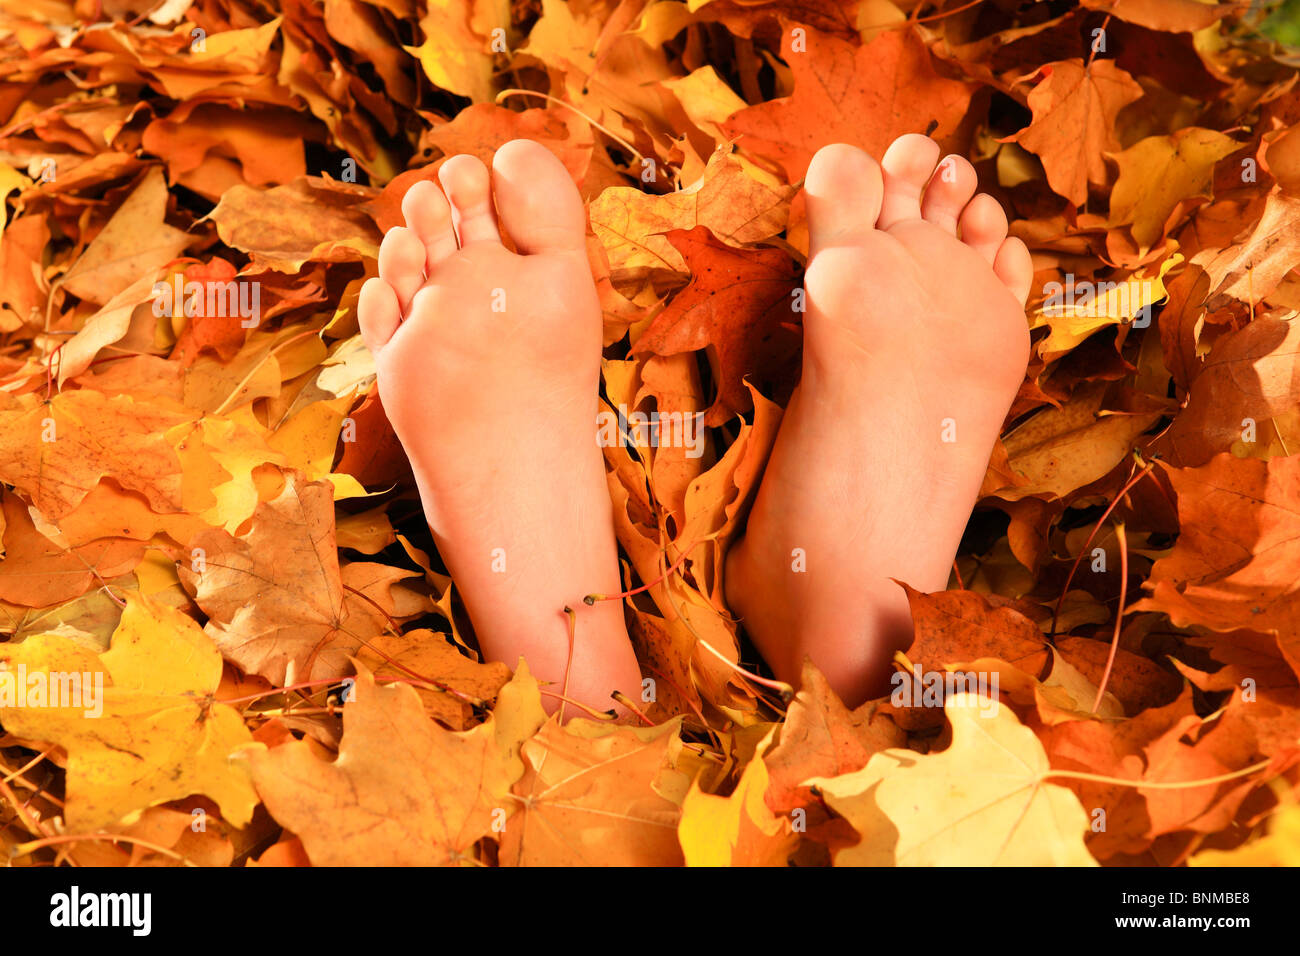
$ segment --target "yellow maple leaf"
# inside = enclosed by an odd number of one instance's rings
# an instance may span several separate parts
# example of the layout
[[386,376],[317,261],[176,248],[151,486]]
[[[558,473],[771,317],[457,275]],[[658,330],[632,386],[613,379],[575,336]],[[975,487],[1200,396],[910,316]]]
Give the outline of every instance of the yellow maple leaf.
[[721,241],[737,246],[770,238],[785,228],[793,191],[742,158],[731,155],[726,147],[713,152],[702,178],[686,188],[663,195],[650,194],[636,188],[619,186],[606,189],[590,204],[591,227],[608,254],[611,272],[621,282],[638,278],[650,270],[689,271],[681,254],[663,234],[671,230],[707,226]]
[[785,819],[768,808],[764,798],[769,782],[768,770],[761,756],[769,747],[775,732],[773,728],[761,741],[732,794],[726,797],[707,794],[700,789],[698,778],[693,783],[682,805],[682,816],[678,826],[678,837],[688,866],[785,866],[789,855],[798,841]]
[[238,711],[211,700],[221,678],[222,657],[197,623],[180,611],[131,593],[108,650],[98,655],[73,639],[53,634],[37,634],[20,643],[0,646],[0,723],[17,738],[63,747],[68,753],[66,821],[71,830],[87,831],[129,820],[148,807],[202,793],[217,802],[226,821],[237,827],[247,824],[257,803],[247,766],[232,755],[254,742]]
[[890,749],[875,755],[862,770],[832,778],[815,778],[806,782],[819,788],[832,809],[847,819],[862,836],[862,841],[835,854],[836,865],[947,865],[1096,866],[1083,841],[1089,825],[1086,812],[1072,791],[1045,781],[1051,769],[1044,749],[1032,731],[1022,725],[1010,709],[976,694],[961,693],[948,696],[943,707],[952,727],[952,744],[941,753],[923,756],[906,749]]
[[1179,202],[1199,196],[1208,196],[1215,164],[1238,149],[1239,145],[1230,137],[1215,130],[1192,127],[1176,131],[1173,135],[1148,137],[1114,156],[1119,166],[1119,174],[1110,196],[1110,223],[1114,225],[1131,224],[1133,234],[1143,249],[1149,248],[1161,238],[1167,220]]

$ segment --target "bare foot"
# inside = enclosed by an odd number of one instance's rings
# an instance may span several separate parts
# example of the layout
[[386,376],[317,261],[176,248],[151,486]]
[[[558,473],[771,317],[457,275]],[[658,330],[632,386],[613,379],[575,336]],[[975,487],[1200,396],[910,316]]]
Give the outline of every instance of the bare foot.
[[1023,307],[1032,277],[1031,257],[1021,241],[1007,237],[1007,218],[995,199],[975,193],[976,173],[967,161],[951,156],[936,168],[940,149],[927,137],[912,134],[895,140],[880,164],[858,148],[834,144],[815,156],[805,181],[810,237],[802,380],[785,415],[742,542],[730,552],[725,576],[728,601],[779,678],[796,684],[804,655],[809,655],[850,706],[885,692],[892,654],[911,642],[912,625],[905,593],[890,577],[925,591],[942,590],[986,470],[993,445],[1025,372],[1030,342]]
[[[561,163],[540,144],[518,139],[496,151],[492,174],[473,156],[453,156],[440,170],[443,192],[427,181],[410,188],[402,204],[407,226],[388,231],[379,254],[380,277],[364,284],[358,305],[362,332],[375,357],[383,406],[412,463],[430,529],[465,602],[485,657],[514,666],[522,655],[535,675],[561,690],[569,654],[569,606],[578,617],[567,694],[599,711],[612,708],[611,690],[635,694],[642,680],[617,600],[584,606],[583,595],[622,591],[610,500],[596,430],[602,315],[584,251],[585,215],[580,197]],[[520,252],[512,253],[501,243],[493,197],[504,227]]]

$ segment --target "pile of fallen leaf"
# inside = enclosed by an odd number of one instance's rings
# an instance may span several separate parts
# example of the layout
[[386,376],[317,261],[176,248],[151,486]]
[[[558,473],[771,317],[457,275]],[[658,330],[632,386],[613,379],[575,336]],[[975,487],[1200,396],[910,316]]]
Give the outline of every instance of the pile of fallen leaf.
[[[101,711],[0,701],[0,849],[14,865],[1041,863],[1045,864],[1300,863],[1300,433],[1300,95],[1295,61],[1242,5],[1177,1],[857,0],[197,0],[28,0],[0,18],[0,672],[102,679]],[[849,711],[810,667],[798,692],[770,680],[723,602],[721,559],[740,529],[797,372],[800,330],[789,306],[808,252],[800,180],[819,145],[844,140],[878,154],[902,132],[927,132],[972,162],[1035,255],[1034,353],[945,593],[911,593],[917,640],[896,665],[916,675],[917,707],[880,700]],[[471,628],[429,538],[405,458],[385,420],[356,320],[357,295],[406,189],[461,151],[484,158],[515,136],[540,141],[566,164],[590,205],[590,258],[606,315],[605,398],[611,407],[706,414],[706,448],[606,448],[627,587],[626,617],[653,694],[640,696],[644,727],[547,719],[528,669],[477,661]],[[161,309],[156,285],[224,284],[259,298],[256,322],[201,298]],[[1000,704],[927,682],[945,670],[998,675]]]

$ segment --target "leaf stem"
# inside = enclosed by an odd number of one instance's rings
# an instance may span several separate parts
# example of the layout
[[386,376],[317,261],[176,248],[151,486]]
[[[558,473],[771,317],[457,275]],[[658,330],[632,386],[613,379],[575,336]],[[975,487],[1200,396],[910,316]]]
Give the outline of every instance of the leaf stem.
[[1113,637],[1107,662],[1099,684],[1091,712],[1095,715],[1104,696],[1117,654],[1126,599],[1128,566],[1127,546],[1124,523],[1118,522],[1115,528],[1120,550],[1121,568],[1120,592]]

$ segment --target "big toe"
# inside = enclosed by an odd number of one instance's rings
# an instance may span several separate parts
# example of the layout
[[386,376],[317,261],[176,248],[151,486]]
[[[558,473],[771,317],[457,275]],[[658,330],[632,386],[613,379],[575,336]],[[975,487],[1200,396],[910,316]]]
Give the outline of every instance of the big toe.
[[515,139],[500,147],[494,155],[492,169],[493,188],[502,224],[520,252],[530,254],[552,251],[575,251],[583,249],[585,244],[586,219],[581,197],[566,168],[550,150],[533,140]]
[[846,144],[833,144],[821,148],[812,159],[804,182],[811,255],[826,247],[856,244],[873,230],[881,208],[883,185],[881,169],[874,159],[863,150]]

